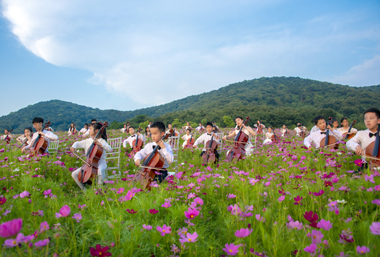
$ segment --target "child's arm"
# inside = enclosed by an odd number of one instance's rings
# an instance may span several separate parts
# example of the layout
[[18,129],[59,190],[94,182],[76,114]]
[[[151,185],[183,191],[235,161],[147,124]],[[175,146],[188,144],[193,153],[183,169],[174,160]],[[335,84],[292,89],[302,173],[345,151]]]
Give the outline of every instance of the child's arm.
[[361,145],[360,132],[353,137],[353,138],[348,141],[347,141],[346,145],[348,150],[354,151],[358,156],[364,155],[364,151],[361,147]]
[[76,150],[74,149],[81,148],[85,148],[86,144],[86,140],[81,140],[83,141],[78,141],[74,143],[70,149],[71,152],[73,152]]
[[111,152],[113,151],[111,146],[104,140],[98,141],[98,140],[96,141],[100,143],[102,148],[107,152]]
[[[136,166],[140,166],[141,160],[145,158],[149,153],[148,151],[152,152],[150,151],[152,150],[148,150],[148,145],[146,145],[146,146],[135,154],[134,158],[135,164]],[[151,147],[150,144],[149,146]]]
[[309,136],[304,139],[304,142],[303,142],[306,147],[310,150],[311,150],[311,145],[312,139],[310,134]]
[[174,157],[172,149],[170,145],[165,145],[165,149],[164,147],[161,151],[161,153],[167,162],[170,164],[174,161]]

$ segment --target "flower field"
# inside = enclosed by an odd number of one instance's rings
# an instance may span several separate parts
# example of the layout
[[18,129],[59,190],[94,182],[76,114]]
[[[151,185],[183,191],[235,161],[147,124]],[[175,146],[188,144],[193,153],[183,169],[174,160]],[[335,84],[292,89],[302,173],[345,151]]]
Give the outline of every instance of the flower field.
[[[364,170],[362,174],[353,174],[360,164],[359,157],[347,152],[345,145],[341,143],[338,150],[308,151],[302,147],[302,141],[294,136],[285,137],[282,142],[263,146],[259,139],[253,155],[232,164],[224,160],[226,149],[222,149],[221,159],[218,165],[202,166],[199,149],[179,149],[178,172],[159,185],[154,185],[151,192],[145,192],[139,189],[139,184],[129,185],[135,171],[133,158],[121,150],[121,177],[109,178],[103,186],[94,186],[84,193],[80,190],[71,177],[71,172],[83,164],[68,151],[71,145],[82,137],[74,136],[68,137],[65,132],[58,132],[60,143],[59,152],[50,156],[28,158],[22,154],[13,140],[10,145],[0,142],[0,256],[205,256],[380,256],[380,180],[378,171]],[[121,136],[125,139],[127,135],[112,130],[107,132],[110,139]]]

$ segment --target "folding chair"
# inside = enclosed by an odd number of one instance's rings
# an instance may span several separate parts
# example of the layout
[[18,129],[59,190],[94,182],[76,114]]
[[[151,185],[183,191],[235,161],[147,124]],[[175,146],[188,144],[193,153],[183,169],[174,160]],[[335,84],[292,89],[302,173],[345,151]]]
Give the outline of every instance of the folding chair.
[[61,141],[57,140],[55,141],[51,141],[48,148],[48,152],[51,153],[57,153],[58,151],[58,149],[60,142]]
[[[107,139],[107,143],[111,146],[112,150],[112,152],[108,153],[106,152],[107,169],[105,170],[109,171],[114,170],[118,170],[118,174],[108,176],[108,178],[113,178],[117,176],[121,177],[120,166],[120,157],[121,153],[122,137],[117,137],[119,138],[115,138]],[[117,160],[117,165],[115,166],[109,166],[109,161],[111,160]]]
[[174,161],[175,165],[174,168],[175,172],[169,172],[168,171],[169,175],[173,175],[176,172],[178,172],[178,157],[179,149],[180,135],[178,132],[178,136],[173,136],[168,138],[168,142],[170,145],[172,149],[174,157]]

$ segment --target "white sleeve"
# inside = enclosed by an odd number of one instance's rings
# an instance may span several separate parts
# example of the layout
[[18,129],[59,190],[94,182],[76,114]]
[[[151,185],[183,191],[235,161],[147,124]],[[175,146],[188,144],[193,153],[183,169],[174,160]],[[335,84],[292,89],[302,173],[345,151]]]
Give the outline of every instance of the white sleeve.
[[145,142],[146,140],[146,139],[142,133],[140,136],[142,141]]
[[111,147],[105,140],[100,140],[102,141],[98,141],[102,144],[103,149],[107,152],[111,152],[113,151]]
[[311,145],[311,140],[312,138],[310,134],[309,136],[304,139],[304,144],[308,149]]
[[127,148],[127,140],[126,138],[123,142],[123,147],[126,148]]
[[166,161],[170,164],[171,163],[174,161],[174,157],[172,149],[170,145],[166,144],[165,145],[165,149],[162,149],[161,152]]
[[149,152],[148,151],[148,147],[151,147],[151,145],[146,145],[145,147],[135,154],[134,159],[134,161],[138,160],[142,160],[147,156]]
[[202,143],[202,142],[204,139],[205,134],[202,135],[195,141],[194,145],[197,146],[198,146],[198,144]]
[[51,140],[53,141],[58,140],[58,136],[56,135],[50,131],[49,130],[46,134],[45,132],[45,136]]
[[73,144],[72,147],[77,149],[78,148],[83,148],[83,149],[85,148],[87,139],[86,140],[78,141]]
[[334,130],[333,133],[334,137],[339,141],[343,139],[343,135],[338,130]]
[[359,135],[359,134],[360,133],[356,134],[353,138],[348,141],[347,141],[346,145],[348,150],[355,151],[358,145],[359,146],[361,142]]

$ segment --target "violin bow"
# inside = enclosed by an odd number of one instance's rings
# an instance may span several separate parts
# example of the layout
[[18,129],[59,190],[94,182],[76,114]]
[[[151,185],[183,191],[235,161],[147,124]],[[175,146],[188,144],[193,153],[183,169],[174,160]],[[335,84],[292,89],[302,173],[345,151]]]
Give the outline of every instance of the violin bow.
[[84,163],[91,167],[93,165],[91,165],[77,154],[74,152],[70,152],[73,154]]

